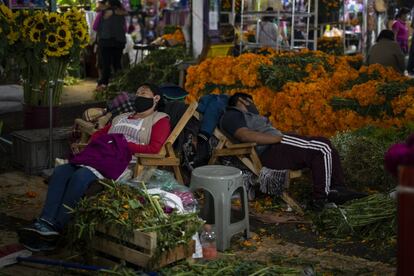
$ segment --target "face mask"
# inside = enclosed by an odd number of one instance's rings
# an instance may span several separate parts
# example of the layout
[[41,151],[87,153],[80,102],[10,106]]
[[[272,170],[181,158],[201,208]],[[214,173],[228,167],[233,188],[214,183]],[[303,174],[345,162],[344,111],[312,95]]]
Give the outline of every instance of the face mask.
[[154,103],[154,99],[140,96],[136,96],[134,104],[135,104],[135,111],[138,113],[144,112],[153,107]]
[[[247,111],[251,113],[256,114],[257,114],[258,116],[259,112],[255,105],[253,104],[255,103],[249,102],[249,105],[245,104],[243,105],[246,107]],[[247,99],[243,99],[246,101],[247,101]]]
[[259,112],[255,105],[251,103],[249,103],[251,104],[247,106],[246,104],[246,107],[248,111],[249,112],[255,114],[257,114],[258,116]]

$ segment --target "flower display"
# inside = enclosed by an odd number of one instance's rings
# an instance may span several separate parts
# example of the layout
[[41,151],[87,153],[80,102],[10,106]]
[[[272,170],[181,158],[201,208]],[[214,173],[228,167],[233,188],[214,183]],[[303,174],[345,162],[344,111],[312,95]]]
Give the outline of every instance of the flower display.
[[176,28],[176,30],[172,33],[164,34],[162,37],[163,40],[167,42],[169,43],[167,44],[174,46],[180,44],[182,44],[181,45],[185,43],[185,39],[183,34],[180,28]]
[[48,94],[52,87],[53,93],[53,105],[59,104],[60,97],[62,92],[64,74],[68,65],[72,60],[79,59],[80,51],[88,45],[89,41],[88,26],[83,12],[75,8],[69,10],[63,14],[52,12],[48,12],[41,10],[21,10],[13,12],[3,4],[0,4],[0,24],[2,31],[4,24],[8,26],[5,30],[6,39],[1,42],[7,41],[7,47],[0,47],[4,51],[8,50],[13,58],[17,61],[21,71],[23,82],[25,104],[32,105],[48,105]]
[[328,37],[324,36],[319,38],[317,42],[318,48],[321,51],[326,53],[335,55],[339,55],[343,54],[344,50],[344,47],[343,42],[341,37],[337,36],[333,37]]
[[[339,131],[352,130],[368,125],[387,127],[393,126],[398,127],[414,119],[414,84],[410,82],[391,68],[382,66],[378,64],[360,67],[362,60],[362,56],[336,56],[317,51],[310,51],[306,50],[301,52],[286,52],[264,55],[248,53],[235,57],[219,57],[207,59],[198,65],[192,66],[187,71],[186,89],[189,93],[188,101],[193,101],[208,93],[222,93],[233,94],[237,92],[242,92],[251,94],[261,114],[270,114],[270,120],[276,128],[286,132],[294,131],[303,135],[326,136],[330,137]],[[345,103],[338,106],[338,102]],[[263,70],[266,74],[263,78]]]
[[343,5],[343,1],[341,0],[321,0],[319,4],[319,16],[323,17],[327,17],[330,18],[334,15],[338,13],[340,9]]

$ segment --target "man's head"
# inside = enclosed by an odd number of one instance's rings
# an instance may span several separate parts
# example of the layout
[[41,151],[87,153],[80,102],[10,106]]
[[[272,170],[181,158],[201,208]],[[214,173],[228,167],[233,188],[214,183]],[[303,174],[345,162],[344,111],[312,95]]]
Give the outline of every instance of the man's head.
[[393,41],[395,40],[394,37],[395,36],[393,32],[394,31],[388,30],[382,30],[378,36],[376,41],[379,42],[381,40],[389,40]]
[[246,112],[250,112],[255,114],[259,114],[259,113],[254,103],[251,95],[244,93],[236,93],[230,97],[228,102],[228,106],[231,107],[235,107],[241,110]]

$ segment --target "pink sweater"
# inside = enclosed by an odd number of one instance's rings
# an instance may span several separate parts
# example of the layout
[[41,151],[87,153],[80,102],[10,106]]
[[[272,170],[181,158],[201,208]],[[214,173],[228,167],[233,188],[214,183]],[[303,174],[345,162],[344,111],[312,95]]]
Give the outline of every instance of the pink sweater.
[[405,22],[399,19],[397,19],[392,26],[393,31],[396,35],[396,40],[400,47],[403,52],[404,53],[408,53],[408,42],[409,32],[408,28],[405,23]]

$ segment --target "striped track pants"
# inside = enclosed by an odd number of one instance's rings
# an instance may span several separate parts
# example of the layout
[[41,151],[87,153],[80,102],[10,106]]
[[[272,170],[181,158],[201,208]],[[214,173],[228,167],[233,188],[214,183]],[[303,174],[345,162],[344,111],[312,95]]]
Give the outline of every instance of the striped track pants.
[[313,198],[325,198],[331,188],[338,186],[344,185],[343,174],[338,153],[332,146],[330,142],[327,138],[319,137],[308,137],[288,134],[283,136],[281,143],[273,144],[261,155],[261,159],[264,166],[274,169],[289,169],[294,170],[308,168],[312,170],[313,186]]

